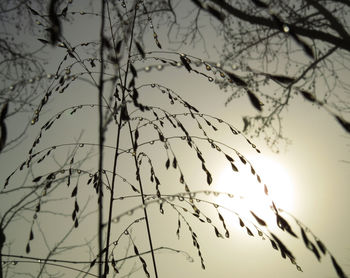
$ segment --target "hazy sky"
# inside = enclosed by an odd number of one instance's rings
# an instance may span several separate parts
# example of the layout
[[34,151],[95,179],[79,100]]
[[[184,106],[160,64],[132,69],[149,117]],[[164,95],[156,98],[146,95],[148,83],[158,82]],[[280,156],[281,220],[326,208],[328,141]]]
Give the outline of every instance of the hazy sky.
[[[240,152],[253,164],[263,180],[270,186],[271,194],[279,207],[284,208],[308,227],[326,246],[335,257],[346,273],[350,273],[350,252],[349,195],[350,164],[342,161],[349,160],[349,137],[330,115],[300,98],[294,99],[283,119],[284,135],[293,142],[277,154],[272,152],[261,138],[251,139],[261,151],[260,155],[240,136],[233,135],[225,125],[210,119],[219,128],[218,132],[208,131],[208,135]],[[164,215],[159,212],[159,203],[148,206],[151,229],[155,247],[167,246],[185,251],[189,254],[160,250],[156,257],[160,277],[286,277],[337,277],[328,255],[318,262],[312,252],[306,249],[302,241],[298,227],[292,218],[285,216],[300,239],[294,239],[272,227],[273,232],[279,235],[293,253],[304,272],[298,272],[288,259],[284,261],[278,252],[272,248],[269,240],[262,240],[253,229],[254,237],[249,236],[244,228],[240,227],[237,216],[202,202],[197,205],[215,224],[224,235],[224,231],[216,212],[222,213],[231,236],[227,239],[217,238],[212,226],[201,222],[189,213],[182,212],[197,235],[206,267],[205,271],[201,270],[200,261],[185,222],[181,219],[180,241],[176,236],[178,213],[168,205],[164,203]],[[200,194],[195,196],[235,210],[244,211],[254,205],[254,211],[267,221],[272,220],[266,213],[266,199],[263,194],[262,185],[251,181],[250,168],[242,164],[233,150],[222,146],[236,161],[239,172],[231,176],[230,165],[223,155],[211,149],[207,141],[200,140],[196,141],[203,152],[207,167],[213,175],[213,184],[209,187],[194,150],[187,147],[186,142],[176,139],[169,141],[177,155],[179,165],[191,189],[224,191],[236,195],[232,199],[211,195]],[[151,71],[139,71],[138,85],[156,83],[172,89],[201,112],[220,118],[241,130],[243,126],[242,116],[255,113],[246,95],[233,101],[228,106],[224,105],[228,95],[202,76],[187,72],[184,68],[167,67],[162,70],[153,67]],[[57,112],[74,105],[97,103],[97,89],[81,81],[74,82],[64,94],[54,94],[51,101],[44,110],[39,123],[28,129],[28,135],[23,143],[15,149],[0,155],[1,183],[23,161],[41,126]],[[96,143],[97,117],[97,107],[87,107],[73,115],[66,112],[53,128],[45,133],[37,150],[50,146],[74,142],[84,131],[80,140],[86,145],[77,152],[81,158],[90,143]],[[68,190],[64,184],[58,190],[40,219],[40,226],[48,242],[39,239],[32,242],[32,256],[45,254],[47,246],[53,246],[71,223],[70,216],[75,200],[59,201],[62,196],[70,196],[73,185]],[[156,170],[160,177],[162,194],[174,194],[185,191],[179,181],[179,173],[174,170],[166,171],[164,165],[168,156],[159,141],[144,147],[144,152],[149,151]],[[32,217],[31,213],[24,213],[24,217],[10,227],[6,235],[13,243],[12,254],[24,255]],[[95,17],[84,17],[72,28],[64,27],[64,35],[74,43],[96,38],[99,24]],[[169,99],[156,88],[149,86],[141,90],[140,99],[147,103],[166,107],[173,111],[184,111],[180,105],[169,105]],[[66,246],[87,242],[96,233],[96,223],[93,215],[76,229]],[[207,46],[210,57],[204,53],[201,43],[197,48],[185,47],[180,51],[214,62],[217,56],[213,47],[222,45],[208,29],[209,42]],[[144,221],[132,225],[132,238],[141,252],[149,249]],[[51,160],[40,169],[35,168],[29,177],[49,172],[48,167],[58,167],[54,159],[61,163],[74,147],[60,147]],[[112,235],[113,241],[136,217],[143,217],[142,209],[138,209],[113,226]],[[85,185],[88,177],[82,174],[79,189],[78,200],[81,207],[89,197],[95,198],[94,189]],[[118,169],[120,174],[135,183],[135,170],[131,170],[132,161],[124,153]],[[114,217],[141,203],[131,198],[116,202]],[[53,72],[65,53],[62,49],[48,50],[48,55],[54,54],[47,67],[49,73]],[[127,254],[134,254],[127,235],[123,235],[115,257],[119,258]],[[123,265],[122,271],[140,269],[130,277],[145,277],[139,260],[133,259]],[[9,123],[10,134],[30,120],[29,115],[20,115]],[[90,245],[86,245],[68,254],[77,256],[77,260],[88,260]],[[151,128],[144,132],[140,127],[141,142],[159,138]],[[118,197],[134,194],[127,185],[119,180],[120,184],[116,193]],[[110,126],[106,135],[106,145],[113,146],[115,142],[115,127]],[[160,30],[158,35],[164,51],[174,47],[166,41],[166,33]],[[112,170],[113,153],[110,149],[106,149],[105,169]],[[2,194],[0,201],[1,212],[15,201]],[[80,167],[92,172],[98,160],[94,157]],[[157,50],[150,33],[145,42],[146,51]],[[145,172],[146,192],[155,194],[154,185],[149,182],[149,172]],[[260,192],[253,202],[242,200],[237,195],[252,199],[247,187]],[[202,136],[196,125],[185,120],[190,132]],[[30,271],[28,264],[12,266],[13,271]],[[142,69],[149,64],[156,65],[157,60],[149,63],[135,62],[135,68]],[[55,210],[68,215],[69,219],[48,213]],[[126,129],[121,146],[129,145]],[[148,270],[153,274],[150,257],[146,255]],[[95,210],[96,199],[93,199],[87,213]],[[35,225],[35,237],[40,239],[40,229]],[[73,9],[79,12],[81,3],[76,1]],[[174,132],[167,128],[164,134],[169,136]],[[91,243],[91,251],[96,254],[95,243]],[[143,159],[143,168],[147,169],[147,159]],[[17,187],[24,176],[15,180]],[[171,55],[172,58],[179,60],[179,55]],[[177,201],[176,205],[185,206],[183,202]],[[71,278],[76,272],[67,272]],[[31,178],[27,178],[27,185],[31,184]],[[78,66],[72,71],[81,71]],[[110,93],[106,87],[106,97]],[[180,121],[187,117],[179,116]],[[203,66],[199,70],[206,72]]]

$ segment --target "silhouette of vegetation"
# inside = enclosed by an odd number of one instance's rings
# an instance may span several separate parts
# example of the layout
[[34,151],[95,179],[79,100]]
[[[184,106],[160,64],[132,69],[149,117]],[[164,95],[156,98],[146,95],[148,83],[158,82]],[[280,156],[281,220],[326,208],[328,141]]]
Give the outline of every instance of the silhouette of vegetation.
[[245,1],[209,0],[211,1],[192,0],[193,7],[188,7],[187,21],[177,20],[177,17],[168,16],[168,22],[171,27],[170,37],[180,43],[190,39],[195,46],[201,42],[210,42],[213,38],[204,35],[206,26],[203,22],[208,17],[214,19],[210,21],[222,42],[222,48],[218,47],[218,53],[221,57],[219,64],[222,68],[231,68],[238,74],[243,82],[231,84],[219,78],[215,80],[228,94],[226,106],[232,101],[242,96],[247,89],[256,93],[264,105],[264,112],[256,115],[248,115],[243,117],[244,129],[246,133],[264,137],[272,149],[277,151],[284,138],[288,142],[283,133],[283,112],[301,96],[307,101],[324,109],[335,118],[344,129],[349,133],[349,97],[348,93],[349,85],[347,78],[349,70],[348,63],[350,35],[349,26],[349,1],[326,1],[305,0],[292,1],[257,1],[253,0]]
[[[18,158],[19,166],[10,173],[2,173],[3,185],[0,192],[1,204],[0,239],[0,278],[27,274],[34,277],[75,276],[113,277],[119,274],[129,276],[138,271],[149,277],[159,277],[159,259],[163,251],[183,255],[190,261],[198,261],[201,268],[205,270],[206,262],[198,231],[200,224],[213,231],[213,236],[222,239],[231,237],[228,221],[222,211],[228,210],[246,234],[266,241],[269,248],[275,249],[301,272],[301,265],[282,237],[291,237],[303,242],[319,261],[329,255],[337,277],[347,277],[326,244],[305,225],[278,205],[269,195],[269,187],[261,178],[258,169],[235,147],[219,140],[217,135],[220,131],[230,134],[230,139],[239,138],[250,147],[252,152],[260,153],[259,148],[233,125],[214,116],[204,114],[180,94],[163,84],[162,80],[144,81],[143,76],[153,67],[162,70],[177,69],[212,82],[219,76],[224,83],[244,91],[252,106],[258,111],[265,109],[261,97],[244,77],[219,65],[188,54],[164,50],[152,16],[158,13],[174,13],[169,1],[100,1],[101,7],[95,7],[93,3],[78,12],[72,1],[50,0],[45,8],[33,2],[19,3],[37,23],[33,35],[48,52],[48,59],[54,56],[55,71],[50,73],[39,72],[46,80],[39,91],[29,85],[30,104],[37,103],[30,120],[29,146],[23,145],[28,153]],[[278,229],[274,229],[260,213],[249,207],[245,213],[226,208],[212,197],[225,196],[236,202],[245,197],[208,189],[217,175],[213,170],[213,156],[226,162],[238,176],[243,169],[248,169],[256,181],[257,189],[267,202]],[[164,222],[155,223],[166,211],[169,215],[168,221],[176,223],[175,233],[180,240],[183,235],[190,236],[197,257],[193,258],[184,250],[173,246],[172,242],[166,245],[159,245],[156,231],[168,228]],[[0,151],[6,147],[8,116],[16,112],[15,102],[24,97],[21,90],[14,100],[8,89],[4,89],[4,99],[0,118],[1,130]],[[204,9],[218,21],[224,22],[227,18],[224,11],[213,5],[203,6],[200,1],[193,1],[200,10]],[[91,40],[83,35],[68,39],[69,30],[80,24],[90,27]],[[286,76],[264,73],[264,76],[281,83],[295,82]],[[300,93],[308,100],[326,107],[318,98],[300,88]],[[302,41],[297,33],[294,38],[310,56],[309,44]],[[334,114],[341,125],[349,131],[348,124],[340,115]],[[193,182],[192,172],[199,173],[203,185]],[[32,82],[25,76],[20,75],[24,89]],[[151,32],[152,45],[148,44],[146,28]],[[94,24],[86,25],[85,16],[93,20]],[[264,6],[263,2],[253,1],[256,6]],[[94,102],[90,102],[89,92],[93,94]],[[135,262],[131,268],[127,261]],[[226,2],[212,1],[218,5]],[[32,74],[28,68],[25,74]]]

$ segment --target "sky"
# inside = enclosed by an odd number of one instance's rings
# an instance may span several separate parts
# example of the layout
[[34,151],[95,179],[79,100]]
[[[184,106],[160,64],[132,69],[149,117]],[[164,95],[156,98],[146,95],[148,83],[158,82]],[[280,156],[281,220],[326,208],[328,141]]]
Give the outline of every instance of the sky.
[[[149,62],[135,61],[135,66],[139,71],[136,85],[149,84],[140,90],[140,102],[165,107],[174,113],[185,111],[181,105],[171,105],[169,99],[158,89],[160,85],[173,89],[183,99],[195,106],[202,114],[224,119],[224,124],[204,116],[219,129],[216,133],[198,117],[209,135],[232,148],[219,144],[224,152],[233,157],[240,172],[232,173],[230,164],[220,152],[213,150],[205,139],[195,141],[203,152],[207,167],[213,175],[213,182],[209,187],[195,151],[180,139],[169,139],[171,151],[166,151],[159,141],[139,147],[152,158],[152,162],[161,181],[160,189],[163,194],[176,194],[185,190],[179,179],[179,168],[183,172],[186,181],[193,190],[211,190],[234,194],[233,198],[198,193],[196,198],[219,204],[237,212],[248,223],[251,218],[250,209],[270,223],[272,232],[277,234],[294,254],[303,272],[299,272],[289,260],[284,260],[265,237],[264,241],[250,225],[255,237],[249,236],[244,228],[239,225],[239,219],[236,214],[203,201],[197,204],[202,214],[213,220],[221,233],[225,231],[218,217],[218,211],[222,214],[230,235],[228,239],[217,238],[213,226],[209,223],[201,223],[195,216],[182,210],[185,201],[175,200],[176,207],[186,219],[181,219],[180,240],[176,233],[179,215],[171,205],[164,204],[164,214],[160,213],[160,205],[155,201],[147,206],[154,247],[170,247],[181,252],[164,248],[156,252],[156,260],[160,277],[198,276],[203,277],[326,277],[337,277],[328,255],[323,257],[320,263],[303,244],[298,227],[291,217],[283,214],[299,237],[295,239],[273,226],[273,219],[268,209],[269,203],[263,192],[262,184],[257,183],[248,166],[241,163],[236,151],[240,152],[253,164],[256,171],[268,186],[277,206],[286,210],[307,226],[326,246],[335,257],[346,273],[350,273],[349,206],[349,164],[343,161],[349,161],[349,137],[327,112],[299,98],[295,98],[283,116],[283,133],[292,141],[278,153],[272,151],[261,137],[251,139],[262,153],[257,153],[242,135],[232,135],[225,122],[230,123],[239,130],[243,129],[242,116],[256,112],[249,102],[248,97],[242,97],[225,106],[227,95],[205,77],[188,71],[183,67],[168,67],[158,70],[159,61],[149,60]],[[35,239],[31,242],[32,250],[31,255],[40,257],[57,243],[72,226],[70,216],[75,202],[70,196],[76,181],[79,186],[77,199],[82,210],[84,203],[91,199],[85,211],[86,217],[72,233],[55,258],[91,259],[96,252],[94,238],[96,231],[96,197],[91,186],[85,186],[89,175],[82,175],[78,180],[73,178],[71,187],[58,186],[49,198],[51,202],[45,203],[34,228]],[[90,145],[97,142],[97,108],[87,105],[71,116],[69,109],[43,136],[37,150],[56,145],[54,153],[44,164],[36,166],[27,173],[18,174],[9,186],[18,187],[32,184],[31,179],[37,176],[46,174],[62,165],[71,152],[76,151],[75,162],[92,148],[91,158],[77,167],[91,173],[97,164],[97,149]],[[97,88],[78,79],[63,95],[56,93],[43,111],[37,124],[30,127],[24,141],[16,149],[0,154],[1,183],[25,158],[42,125],[50,118],[63,109],[80,104],[97,104]],[[115,253],[116,259],[132,253],[132,243],[140,250],[149,250],[144,220],[133,224],[126,234],[122,232],[134,219],[143,218],[143,211],[139,208],[131,212],[130,208],[140,205],[140,199],[124,197],[136,194],[118,178],[116,196],[125,198],[115,202],[114,216],[123,215],[112,229],[113,241],[121,234]],[[27,211],[9,226],[5,236],[11,241],[11,254],[24,255],[33,215],[31,211]],[[81,17],[78,24],[63,30],[69,41],[82,42],[96,35],[99,29],[94,17]],[[213,38],[207,46],[208,53],[204,53],[200,42],[196,48],[185,46],[180,51],[212,62],[218,58],[214,48],[221,45],[209,27],[207,35]],[[118,170],[121,175],[136,184],[131,155],[123,152]],[[130,259],[121,266],[124,275],[130,270],[132,277],[145,277],[140,260]],[[48,49],[46,55],[50,57],[46,72],[53,73],[64,53],[63,49]],[[9,134],[15,133],[17,129],[30,121],[30,115],[26,114],[12,118],[9,122]],[[140,128],[140,142],[148,142],[159,137],[152,127]],[[188,226],[196,232],[206,269],[202,270],[196,247],[193,246]],[[19,197],[14,194],[0,194],[1,212],[12,205]],[[204,136],[188,115],[178,117],[195,136]],[[155,193],[154,185],[149,180],[149,167],[145,157],[142,162],[147,193]],[[29,272],[39,265],[24,263],[18,263],[10,268],[15,273]],[[157,25],[159,38],[165,51],[173,51],[173,45],[166,42],[166,33]],[[166,170],[167,152],[172,159],[172,150],[176,154],[178,168]],[[106,134],[106,145],[111,146],[115,144],[115,126],[110,126]],[[105,168],[111,171],[113,154],[111,148],[105,148]],[[145,42],[145,49],[158,51],[150,33]],[[183,133],[171,130],[168,122],[163,132],[168,136]],[[126,129],[121,143],[123,149],[130,145]],[[153,277],[150,256],[144,255],[148,269]],[[62,146],[76,141],[85,145],[76,149],[72,145]],[[157,54],[178,60],[180,55]],[[80,2],[76,1],[72,10],[80,10]],[[144,70],[146,65],[156,65],[149,71]],[[208,74],[203,65],[195,68]],[[106,96],[110,91],[110,86],[106,85]],[[27,42],[34,43],[35,39],[29,37]],[[80,71],[79,67],[73,67],[73,71]],[[68,275],[78,274],[67,270]],[[50,271],[58,270],[53,266]],[[69,248],[78,244],[78,248]]]

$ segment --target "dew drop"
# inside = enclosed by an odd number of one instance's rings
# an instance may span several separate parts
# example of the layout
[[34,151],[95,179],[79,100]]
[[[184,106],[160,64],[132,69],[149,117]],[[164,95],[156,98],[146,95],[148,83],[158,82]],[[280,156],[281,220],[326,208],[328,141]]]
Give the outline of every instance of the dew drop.
[[287,25],[283,25],[283,31],[286,33],[288,33],[290,30],[289,26]]
[[115,223],[118,223],[120,219],[121,218],[117,217],[113,219],[114,224]]
[[153,83],[151,85],[152,88],[155,88],[156,85]]
[[211,70],[211,66],[210,65],[206,65],[206,70],[210,71]]
[[15,87],[14,86],[10,86],[9,89],[9,90],[13,91]]
[[129,234],[128,230],[125,230],[124,233],[125,235],[129,235]]
[[116,241],[114,241],[113,244],[115,246],[119,243]]
[[79,168],[77,171],[78,174],[81,174],[81,170]]
[[29,83],[33,83],[34,81],[35,80],[31,78],[30,80],[29,78]]
[[84,147],[84,145],[85,144],[81,143],[80,142],[79,147]]
[[177,67],[181,67],[183,65],[179,62],[177,62],[176,65]]
[[162,70],[163,69],[163,65],[158,65],[157,68],[157,70]]
[[11,265],[12,264],[13,265],[17,265],[18,262],[16,261],[12,261]]
[[220,75],[223,79],[225,76],[226,75],[222,72],[220,72]]
[[150,144],[153,145],[154,143],[154,141],[151,141]]
[[151,67],[149,66],[147,66],[143,69],[147,72],[149,72],[151,69]]
[[208,81],[211,82],[213,82],[214,79],[212,77],[208,77]]

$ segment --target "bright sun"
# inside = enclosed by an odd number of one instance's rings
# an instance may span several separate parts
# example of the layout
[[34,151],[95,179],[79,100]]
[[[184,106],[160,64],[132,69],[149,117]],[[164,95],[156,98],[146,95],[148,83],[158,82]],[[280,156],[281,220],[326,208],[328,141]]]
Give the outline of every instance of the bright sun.
[[[223,169],[219,177],[215,183],[215,191],[230,193],[234,195],[234,198],[230,198],[226,195],[222,194],[214,199],[217,203],[244,216],[250,215],[251,210],[268,223],[276,223],[276,218],[271,209],[271,200],[273,200],[277,206],[291,212],[293,205],[293,184],[291,179],[287,172],[282,165],[266,157],[265,158],[259,157],[259,159],[252,159],[251,161],[257,173],[261,178],[261,183],[258,183],[255,175],[252,175],[249,164],[243,165],[239,168],[239,172],[233,172],[230,165]],[[266,184],[268,191],[268,197],[264,192],[264,184]]]

